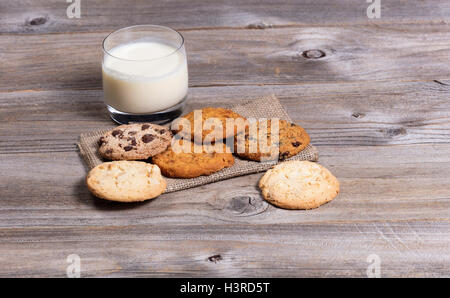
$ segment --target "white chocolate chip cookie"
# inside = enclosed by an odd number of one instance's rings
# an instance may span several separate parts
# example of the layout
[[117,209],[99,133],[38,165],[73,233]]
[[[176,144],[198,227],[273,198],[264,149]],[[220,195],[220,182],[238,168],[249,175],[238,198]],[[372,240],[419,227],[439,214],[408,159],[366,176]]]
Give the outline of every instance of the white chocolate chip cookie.
[[162,176],[158,166],[143,162],[135,161],[115,161],[113,162],[106,162],[99,165],[94,168],[88,173],[86,181],[89,189],[94,195],[100,198],[113,201],[126,202],[135,202],[142,201],[154,198],[163,193],[166,187],[166,182]]
[[282,163],[275,166],[266,172],[259,182],[259,186],[265,199],[272,204],[285,209],[314,209],[334,199],[339,192],[339,182],[326,168],[316,163],[308,161],[299,161],[295,160]]

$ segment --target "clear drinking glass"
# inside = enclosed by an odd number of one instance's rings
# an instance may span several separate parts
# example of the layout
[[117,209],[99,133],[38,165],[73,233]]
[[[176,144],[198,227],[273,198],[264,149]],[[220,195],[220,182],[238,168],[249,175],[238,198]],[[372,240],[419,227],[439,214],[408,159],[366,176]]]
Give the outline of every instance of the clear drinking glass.
[[109,34],[103,41],[103,53],[102,71],[104,98],[108,110],[112,119],[120,124],[135,122],[150,122],[163,123],[174,119],[182,113],[187,96],[188,86],[188,72],[186,55],[183,36],[179,32],[167,27],[152,25],[139,25],[121,29]]

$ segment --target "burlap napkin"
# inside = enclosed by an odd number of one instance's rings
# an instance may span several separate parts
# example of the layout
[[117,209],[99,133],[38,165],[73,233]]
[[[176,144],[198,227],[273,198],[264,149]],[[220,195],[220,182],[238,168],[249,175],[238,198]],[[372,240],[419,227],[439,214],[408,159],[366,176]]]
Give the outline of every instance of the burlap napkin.
[[[277,163],[276,161],[264,162],[247,161],[236,157],[235,162],[233,166],[207,176],[187,179],[180,179],[166,178],[167,182],[167,186],[166,193],[190,188],[234,177],[265,171]],[[266,97],[243,101],[239,104],[230,108],[244,117],[257,119],[262,118],[277,118],[292,121],[287,113],[281,105],[278,99],[273,95]],[[98,147],[98,139],[108,130],[99,130],[82,134],[78,143],[79,151],[90,169],[103,162],[97,151]],[[288,160],[301,160],[318,161],[318,150],[311,144],[301,152]]]

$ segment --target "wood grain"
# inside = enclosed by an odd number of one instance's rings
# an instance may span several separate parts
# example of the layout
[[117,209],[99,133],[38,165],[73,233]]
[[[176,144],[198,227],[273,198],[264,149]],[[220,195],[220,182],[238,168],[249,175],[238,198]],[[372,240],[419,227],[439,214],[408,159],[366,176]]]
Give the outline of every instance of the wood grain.
[[[369,82],[385,80],[410,81],[448,79],[450,75],[450,59],[448,53],[450,49],[449,26],[441,24],[422,25],[336,26],[326,27],[322,26],[260,30],[197,30],[184,32],[187,47],[191,86],[287,84],[297,84],[325,82]],[[0,91],[28,90],[81,89],[101,89],[101,42],[106,33],[83,33],[85,34],[7,35],[0,36],[0,57],[3,62],[1,72]],[[321,50],[325,56],[320,58],[305,58],[305,54],[310,50]]]
[[279,1],[259,0],[244,1],[236,0],[227,1],[201,0],[185,1],[181,0],[169,1],[156,1],[134,0],[131,6],[127,1],[115,0],[103,1],[97,0],[81,1],[81,19],[69,19],[66,14],[66,10],[69,5],[66,1],[54,0],[37,0],[31,1],[19,0],[0,3],[0,33],[24,33],[29,34],[55,32],[79,32],[110,31],[123,27],[138,24],[156,24],[170,26],[180,29],[187,29],[198,28],[204,29],[217,28],[268,28],[276,26],[302,26],[316,24],[383,23],[389,22],[404,23],[450,21],[450,4],[444,0],[434,0],[410,1],[406,4],[402,1],[386,1],[382,3],[382,10],[381,19],[368,19],[366,12],[369,5],[366,1],[354,0],[339,1],[317,0],[296,1],[290,0]]
[[265,205],[257,187],[261,174],[249,175],[166,195],[144,204],[120,205],[93,198],[85,186],[86,170],[77,152],[16,154],[12,160],[8,155],[1,155],[1,171],[9,173],[1,181],[2,204],[0,208],[0,227],[59,226],[73,226],[96,225],[100,226],[143,225],[182,225],[199,224],[206,225],[243,224],[314,223],[407,220],[449,220],[450,149],[448,145],[414,145],[416,146],[320,147],[320,162],[339,178],[341,185],[341,192],[336,200],[316,210],[308,211],[288,211]]
[[0,277],[16,277],[20,276],[35,277],[64,277],[67,265],[66,259],[69,254],[78,254],[81,259],[81,277],[237,277],[366,277],[366,271],[369,265],[367,258],[374,254],[379,256],[381,263],[381,277],[437,277],[450,276],[449,266],[442,266],[450,262],[449,245],[449,223],[425,222],[410,223],[390,223],[299,225],[180,226],[168,227],[158,225],[110,227],[74,227],[11,229],[1,230],[0,257],[3,261],[0,271]]
[[[446,95],[450,90],[449,86],[430,81],[428,82],[416,82],[336,83],[269,86],[247,86],[191,88],[186,112],[198,107],[228,105],[247,97],[256,97],[274,93],[281,101],[293,119],[307,129],[312,138],[313,144],[320,146],[350,146],[429,144],[450,144],[450,105]],[[111,127],[113,124],[109,119],[102,100],[102,92],[94,90],[88,91],[29,91],[0,93],[0,117],[3,121],[0,127],[0,153],[7,154],[22,153],[76,151],[75,143],[82,132]]]
[[[0,225],[7,227],[24,226],[111,225],[150,224],[183,224],[286,223],[361,221],[372,220],[445,220],[449,219],[449,182],[450,148],[448,135],[450,126],[448,102],[445,97],[447,86],[434,82],[379,82],[372,84],[353,83],[343,84],[333,83],[327,84],[191,88],[188,110],[204,106],[219,106],[225,103],[230,104],[244,94],[256,96],[274,93],[280,98],[292,117],[309,131],[320,152],[320,162],[329,167],[341,181],[343,191],[338,200],[313,212],[294,212],[265,207],[256,187],[260,174],[247,176],[165,196],[153,202],[124,209],[92,197],[84,186],[85,169],[75,147],[79,133],[112,125],[105,112],[99,91],[58,91],[1,93],[2,101],[1,118],[9,120],[0,128],[1,171],[16,167],[23,169],[2,179],[3,208],[0,212]],[[52,183],[52,195],[42,202],[42,193],[48,192],[48,183]],[[261,209],[251,207],[249,199],[253,199]],[[241,212],[244,208],[253,216],[242,216]],[[242,207],[236,211],[230,207],[235,205]],[[21,132],[17,135],[11,135],[10,130]],[[191,198],[187,204],[186,197]],[[46,216],[42,216],[44,208]]]
[[[382,1],[382,19],[370,20],[366,17],[367,2],[358,0],[336,1],[321,0],[245,1],[132,1],[82,1],[82,18],[69,20],[66,15],[67,2],[58,0],[0,2],[0,228],[0,277],[65,277],[68,254],[80,254],[83,277],[366,277],[368,255],[377,254],[381,261],[381,275],[385,277],[450,277],[450,107],[448,99],[450,89],[450,28],[450,3],[443,0],[405,1]],[[162,196],[147,203],[122,205],[93,198],[84,185],[86,169],[74,145],[81,132],[112,126],[102,102],[100,43],[107,33],[120,27],[143,23],[168,25],[180,30],[186,39],[190,72],[189,110],[197,107],[230,104],[242,98],[276,94],[293,119],[307,129],[320,153],[320,162],[331,170],[341,182],[341,192],[335,200],[313,211],[289,211],[276,208],[263,200],[256,185],[262,174],[249,175]]]

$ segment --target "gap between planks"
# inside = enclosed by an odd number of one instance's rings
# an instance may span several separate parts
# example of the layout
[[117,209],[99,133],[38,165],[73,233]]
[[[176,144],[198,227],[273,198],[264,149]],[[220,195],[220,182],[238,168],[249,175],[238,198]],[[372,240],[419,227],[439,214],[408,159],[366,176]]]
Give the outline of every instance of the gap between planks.
[[[342,84],[351,85],[357,83],[365,83],[362,81],[307,81],[303,82],[293,83],[295,82],[287,83],[278,82],[276,83],[250,83],[238,84],[234,83],[226,84],[201,84],[189,85],[189,88],[206,88],[229,87],[260,87],[267,86],[274,87],[281,86],[285,87],[290,86],[323,85],[336,84]],[[443,77],[437,75],[438,79],[430,79],[426,78],[420,79],[390,79],[372,80],[371,83],[435,83],[442,86],[446,86],[450,87],[450,83],[444,81],[450,81],[450,77]],[[71,88],[63,89],[54,88],[52,89],[34,89],[0,90],[0,94],[5,93],[5,94],[14,93],[42,92],[63,91],[71,92],[72,91],[100,91],[103,89],[95,89],[91,88],[81,89],[69,89]]]
[[[303,24],[299,23],[287,24],[281,25],[269,24],[262,28],[252,27],[258,25],[258,23],[238,27],[228,26],[206,27],[201,27],[181,28],[176,30],[180,32],[203,31],[239,30],[259,30],[282,29],[289,29],[313,27],[342,27],[365,26],[372,26],[376,27],[380,25],[450,25],[450,20],[443,20],[421,20],[413,21],[409,20],[403,21],[378,21],[380,20],[361,22],[337,23],[327,23],[323,24],[311,23],[307,23]],[[25,36],[48,35],[70,35],[81,34],[104,33],[106,35],[116,30],[92,30],[88,31],[82,31],[46,32],[24,33],[14,33],[0,32],[0,36]]]

